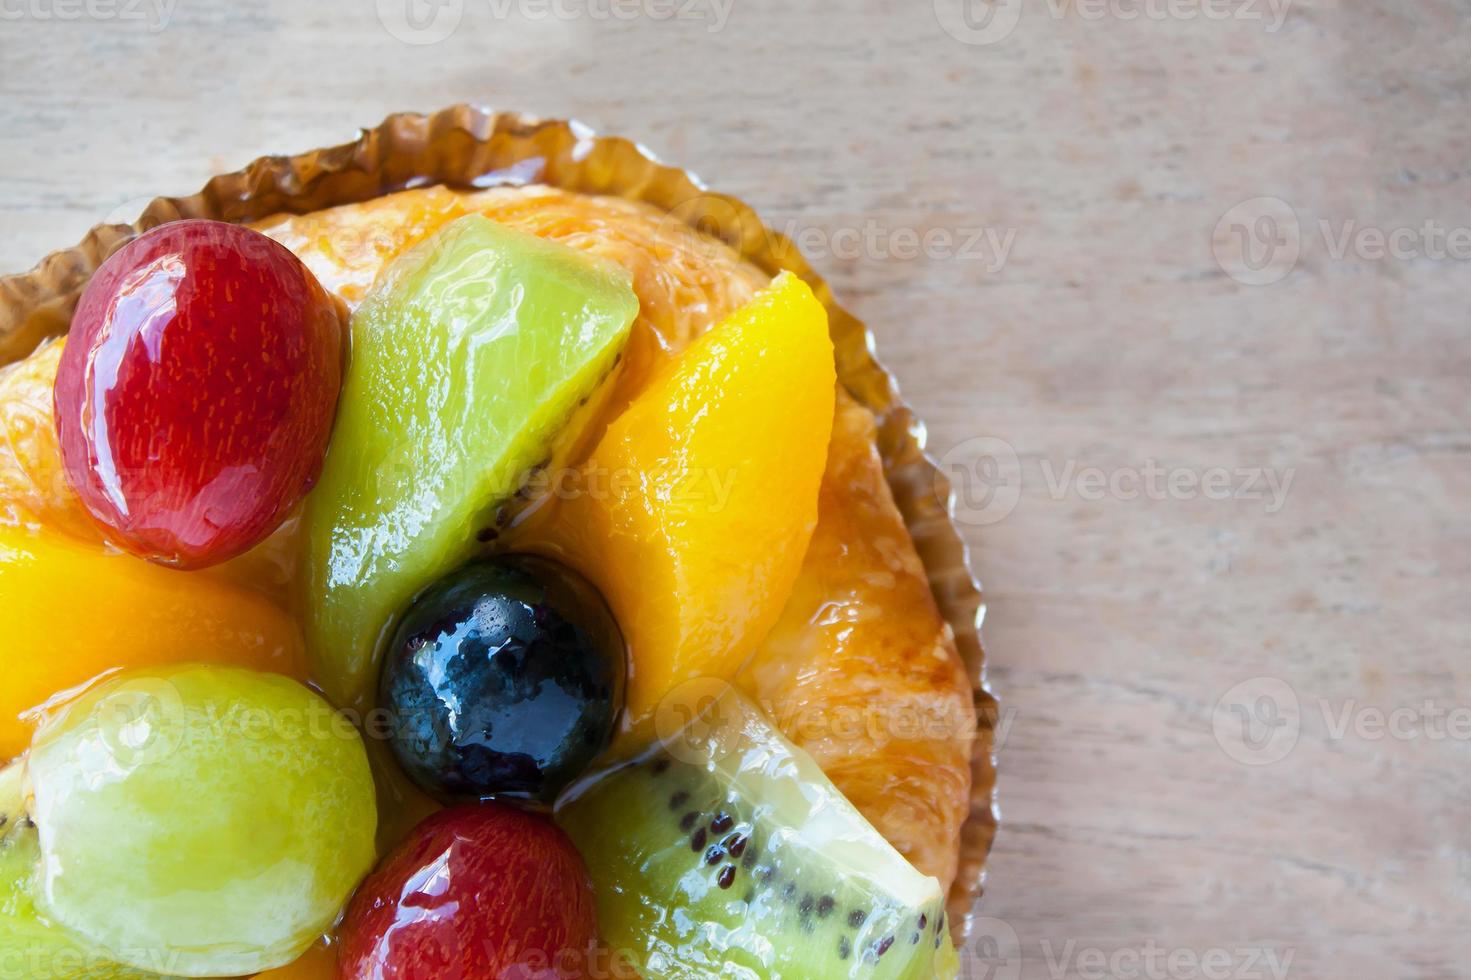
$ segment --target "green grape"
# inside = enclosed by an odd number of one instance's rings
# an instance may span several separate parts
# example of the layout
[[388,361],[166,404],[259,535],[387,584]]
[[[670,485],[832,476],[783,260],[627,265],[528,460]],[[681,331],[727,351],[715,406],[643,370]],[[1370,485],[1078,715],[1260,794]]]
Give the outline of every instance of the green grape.
[[318,696],[289,678],[232,668],[190,666],[119,674],[75,702],[38,734],[28,760],[41,858],[37,903],[42,913],[125,965],[189,976],[224,976],[255,973],[291,962],[328,929],[373,861],[376,811],[373,783],[361,737]]
[[24,813],[23,764],[19,763],[0,773],[0,980],[146,980],[154,975],[118,965],[71,933],[45,919],[36,909],[33,894],[37,880],[40,854],[36,830]]

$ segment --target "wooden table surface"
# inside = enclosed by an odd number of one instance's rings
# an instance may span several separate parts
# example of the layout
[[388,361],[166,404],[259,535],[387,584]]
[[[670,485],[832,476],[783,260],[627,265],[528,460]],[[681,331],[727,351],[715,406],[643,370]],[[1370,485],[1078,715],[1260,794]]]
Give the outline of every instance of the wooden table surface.
[[815,4],[778,0],[433,0],[409,20],[404,1],[0,0],[0,270],[16,271],[158,192],[185,193],[258,155],[336,143],[391,111],[474,101],[581,120],[637,139],[753,205],[797,241],[864,319],[965,493],[960,508],[988,596],[991,679],[1002,700],[1002,828],[982,906],[989,937],[968,950],[967,978],[1422,978],[1471,976],[1471,435],[1466,401],[1471,385],[1471,1],[1458,0],[995,0]]

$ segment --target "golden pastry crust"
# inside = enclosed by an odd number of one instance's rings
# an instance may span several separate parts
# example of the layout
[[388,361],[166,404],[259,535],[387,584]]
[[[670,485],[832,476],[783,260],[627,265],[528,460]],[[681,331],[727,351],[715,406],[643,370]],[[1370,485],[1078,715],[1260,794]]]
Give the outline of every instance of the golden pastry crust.
[[[832,444],[820,495],[819,522],[799,581],[778,625],[742,677],[742,685],[768,708],[776,725],[815,757],[824,770],[875,826],[921,870],[948,888],[955,877],[959,831],[969,807],[971,745],[976,731],[970,684],[927,583],[925,572],[885,481],[870,413],[840,391]],[[530,186],[461,194],[441,188],[417,190],[303,216],[277,216],[255,225],[299,254],[325,284],[352,306],[362,300],[389,259],[456,217],[478,210],[492,219],[611,260],[629,270],[641,306],[609,413],[617,411],[642,387],[651,373],[763,287],[768,279],[730,248],[643,204]]]
[[956,875],[959,831],[970,809],[970,758],[976,727],[970,688],[949,627],[941,617],[914,546],[892,498],[874,442],[875,424],[872,414],[840,391],[828,462],[819,496],[819,521],[796,586],[779,622],[739,679],[791,740],[810,753],[829,777],[883,835],[922,872],[937,877],[947,891]]

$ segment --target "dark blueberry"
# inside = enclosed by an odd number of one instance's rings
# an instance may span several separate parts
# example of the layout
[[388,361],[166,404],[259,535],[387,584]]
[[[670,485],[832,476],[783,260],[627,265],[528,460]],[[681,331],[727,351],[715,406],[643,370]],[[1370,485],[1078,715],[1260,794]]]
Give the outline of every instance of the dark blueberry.
[[623,701],[627,659],[620,631],[602,597],[584,579],[557,563],[534,557],[508,557],[470,563],[427,588],[398,623],[387,650],[380,688],[381,704],[393,718],[392,748],[406,771],[424,789],[446,801],[507,797],[549,802],[609,744]]

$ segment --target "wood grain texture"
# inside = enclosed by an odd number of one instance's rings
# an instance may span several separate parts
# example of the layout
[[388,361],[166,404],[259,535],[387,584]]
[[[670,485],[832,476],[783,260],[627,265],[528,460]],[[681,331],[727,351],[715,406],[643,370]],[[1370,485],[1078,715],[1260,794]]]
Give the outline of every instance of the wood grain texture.
[[[374,2],[178,0],[164,26],[114,16],[59,20],[68,0],[0,2],[0,270],[16,271],[153,193],[185,193],[260,154],[336,143],[391,111],[473,100],[582,120],[641,141],[752,204],[799,245],[865,321],[968,497],[969,537],[989,599],[988,646],[1003,713],[1000,831],[983,906],[995,939],[968,951],[967,977],[1273,977],[1401,977],[1463,977],[1471,954],[1471,594],[1470,264],[1435,233],[1471,228],[1471,2],[1294,0],[1276,31],[1273,4],[1206,4],[1233,16],[1215,20],[1184,0],[1024,0],[1015,29],[992,44],[965,44],[983,22],[959,20],[959,0],[824,5],[758,0],[680,2],[688,17],[614,17],[608,0],[463,0],[459,29],[435,45],[404,44],[386,29]],[[1261,286],[1236,281],[1234,229],[1282,245]],[[1379,257],[1374,232],[1395,238],[1397,255]]]

